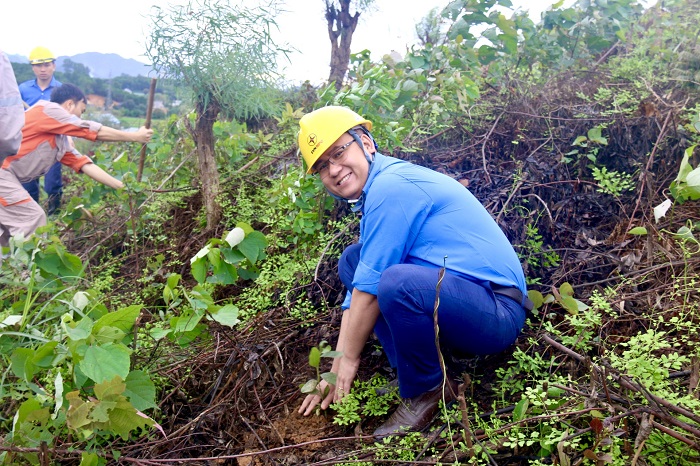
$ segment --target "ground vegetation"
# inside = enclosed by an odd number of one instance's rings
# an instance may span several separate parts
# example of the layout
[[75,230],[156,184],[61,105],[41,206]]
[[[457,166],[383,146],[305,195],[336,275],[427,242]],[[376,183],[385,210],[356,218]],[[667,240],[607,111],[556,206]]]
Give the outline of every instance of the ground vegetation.
[[[134,181],[136,150],[123,144],[96,148],[94,158],[129,183],[123,194],[72,178],[67,186],[68,203],[41,236],[14,240],[0,274],[0,354],[3,360],[0,458],[7,464],[286,464],[697,465],[700,437],[698,269],[698,228],[700,113],[696,53],[699,11],[693,2],[668,1],[645,12],[632,1],[583,2],[548,12],[539,26],[492,8],[501,2],[454,1],[443,12],[449,38],[415,47],[404,56],[373,62],[365,52],[353,56],[347,85],[289,91],[281,108],[251,122],[219,117],[213,126],[215,154],[220,170],[222,221],[208,224],[200,181],[193,176],[195,147],[184,116],[165,120],[151,143],[142,183]],[[326,376],[333,354],[325,343],[336,339],[344,291],[336,275],[339,252],[358,237],[358,219],[324,193],[318,179],[305,175],[295,149],[297,120],[310,109],[331,103],[350,106],[373,121],[381,152],[444,172],[462,182],[489,210],[520,254],[535,308],[515,346],[502,354],[486,357],[444,353],[445,371],[461,380],[459,402],[444,408],[429,430],[376,441],[369,434],[397,404],[392,372],[374,339],[366,345],[358,381],[346,401],[306,419],[296,413],[304,388]],[[486,26],[487,44],[470,35],[469,24]]]

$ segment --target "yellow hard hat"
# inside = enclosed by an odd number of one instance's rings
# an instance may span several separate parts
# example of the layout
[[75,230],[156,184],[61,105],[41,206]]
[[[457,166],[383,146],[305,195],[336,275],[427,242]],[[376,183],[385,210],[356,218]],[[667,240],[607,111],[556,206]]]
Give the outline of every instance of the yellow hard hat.
[[339,106],[327,106],[304,115],[299,121],[300,129],[298,136],[298,145],[307,167],[307,174],[312,172],[313,165],[328,148],[339,139],[342,134],[359,125],[363,125],[369,132],[372,128],[372,123],[348,108]]
[[34,48],[30,53],[29,57],[29,61],[31,65],[45,63],[55,61],[56,59],[52,52],[48,48],[39,46]]

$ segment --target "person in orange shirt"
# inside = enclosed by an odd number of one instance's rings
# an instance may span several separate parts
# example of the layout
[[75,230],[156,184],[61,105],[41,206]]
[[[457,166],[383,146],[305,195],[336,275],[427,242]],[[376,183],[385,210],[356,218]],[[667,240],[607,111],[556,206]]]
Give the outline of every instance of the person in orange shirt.
[[78,151],[72,143],[70,137],[78,137],[94,141],[116,142],[120,141],[146,143],[150,141],[154,130],[143,127],[134,132],[123,131],[105,126],[97,122],[84,120],[80,118],[87,105],[85,94],[77,87],[71,84],[64,84],[52,92],[51,102],[40,101],[25,113],[25,124],[22,130],[22,140],[18,153],[7,157],[0,167],[0,246],[7,246],[9,238],[18,234],[29,236],[46,223],[46,214],[39,205],[22,186],[22,183],[36,179],[43,175],[58,161],[79,173],[83,173],[103,184],[116,189],[123,189],[123,183],[110,175],[93,163],[91,159]]

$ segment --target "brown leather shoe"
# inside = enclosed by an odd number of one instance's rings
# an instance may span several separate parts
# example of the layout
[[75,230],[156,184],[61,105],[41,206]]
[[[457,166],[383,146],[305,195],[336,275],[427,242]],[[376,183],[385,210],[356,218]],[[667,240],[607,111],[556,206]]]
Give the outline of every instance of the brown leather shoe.
[[[438,405],[443,396],[442,383],[434,389],[415,397],[402,400],[402,404],[397,408],[387,421],[377,428],[373,434],[376,437],[383,437],[405,431],[421,431],[427,428],[432,420],[438,412]],[[445,403],[449,403],[455,400],[457,396],[457,383],[448,378],[445,388]]]

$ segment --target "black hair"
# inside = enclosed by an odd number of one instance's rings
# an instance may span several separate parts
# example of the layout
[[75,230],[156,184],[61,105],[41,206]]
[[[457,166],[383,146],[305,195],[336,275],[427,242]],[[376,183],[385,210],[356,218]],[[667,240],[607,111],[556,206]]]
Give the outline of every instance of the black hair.
[[76,86],[68,83],[65,83],[60,86],[56,88],[52,91],[50,100],[55,103],[62,104],[69,100],[74,100],[72,101],[78,102],[82,101],[86,102],[86,97],[82,90]]

